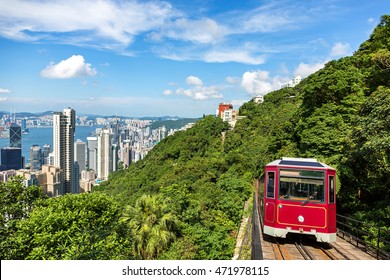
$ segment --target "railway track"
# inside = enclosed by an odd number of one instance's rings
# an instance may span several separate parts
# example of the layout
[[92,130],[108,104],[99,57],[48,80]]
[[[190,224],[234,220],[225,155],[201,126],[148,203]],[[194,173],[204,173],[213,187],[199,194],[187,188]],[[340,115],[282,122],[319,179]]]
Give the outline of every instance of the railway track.
[[272,256],[268,256],[268,258],[276,260],[348,260],[353,259],[345,252],[335,244],[322,243],[318,243],[314,241],[288,240],[273,237],[271,238],[267,238],[263,241],[271,244],[272,252]]
[[338,260],[338,259],[332,252],[328,251],[323,248],[321,248],[322,252],[328,257],[330,258],[328,259],[334,260]]
[[328,244],[320,245],[313,243],[305,243],[298,241],[290,241],[280,240],[277,238],[273,238],[270,240],[264,242],[270,242],[272,247],[273,255],[273,259],[278,260],[332,260],[349,259],[343,252],[344,256],[336,251],[333,247]]
[[263,224],[261,212],[261,200],[258,194],[258,181],[256,185],[256,190],[254,198],[254,222],[256,225],[257,233],[251,237],[256,240],[252,243],[257,245],[256,254],[256,258],[251,259],[280,260],[356,260],[373,259],[372,257],[358,249],[347,243],[341,239],[337,242],[329,244],[330,243],[319,243],[305,236],[294,236],[291,238],[279,238],[263,235]]
[[301,243],[295,242],[295,246],[299,252],[305,260],[314,260],[315,258],[314,256],[306,246]]

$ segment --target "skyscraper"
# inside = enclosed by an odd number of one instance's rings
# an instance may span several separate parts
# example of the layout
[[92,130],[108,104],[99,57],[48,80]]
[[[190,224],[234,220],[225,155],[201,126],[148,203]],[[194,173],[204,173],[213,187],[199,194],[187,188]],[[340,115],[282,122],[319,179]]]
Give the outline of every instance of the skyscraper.
[[1,148],[1,165],[0,170],[8,170],[12,169],[17,170],[22,168],[23,167],[22,154],[21,148],[13,147],[3,147],[5,148]]
[[10,147],[20,148],[22,147],[22,143],[21,139],[22,139],[21,127],[15,123],[11,123],[9,130],[10,134]]
[[25,118],[26,119],[22,119],[21,122],[21,126],[22,132],[27,132],[28,131],[27,126],[27,119]]
[[123,143],[123,144],[120,150],[120,160],[123,164],[123,167],[126,168],[131,164],[132,160],[132,153],[131,147],[129,142],[131,141],[127,140]]
[[75,142],[75,161],[79,162],[78,163],[80,172],[84,170],[86,170],[86,143],[79,139]]
[[103,180],[107,180],[108,178],[109,173],[112,172],[113,168],[113,153],[111,145],[112,139],[112,135],[110,129],[102,129],[99,133],[97,141],[98,142],[97,153],[97,178]]
[[42,164],[47,164],[49,163],[48,159],[49,155],[51,152],[51,145],[47,144],[46,143],[43,147],[42,156]]
[[32,145],[30,149],[30,170],[32,171],[36,171],[41,170],[42,164],[42,158],[41,147],[38,145]]
[[119,149],[118,144],[113,144],[111,145],[112,153],[112,171],[117,171],[118,167],[119,158],[118,157],[118,153]]
[[97,137],[87,137],[87,156],[88,158],[87,163],[88,169],[92,169],[95,171],[97,171],[96,162],[97,164]]
[[61,194],[70,193],[79,193],[76,182],[75,174],[74,161],[74,144],[75,122],[75,112],[72,108],[68,108],[63,110],[63,112],[55,112],[53,115],[53,144],[54,162],[54,166],[59,167],[62,171],[62,187]]

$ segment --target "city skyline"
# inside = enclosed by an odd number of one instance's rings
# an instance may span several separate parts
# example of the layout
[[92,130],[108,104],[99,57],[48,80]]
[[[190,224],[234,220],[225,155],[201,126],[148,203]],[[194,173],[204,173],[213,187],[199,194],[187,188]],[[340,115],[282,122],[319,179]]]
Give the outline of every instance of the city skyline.
[[263,1],[227,2],[223,4],[219,1],[149,1],[35,1],[15,0],[12,5],[0,1],[0,59],[2,66],[0,72],[0,111],[34,112],[57,111],[70,107],[85,114],[119,115],[136,117],[174,115],[182,117],[200,117],[204,114],[214,114],[220,102],[229,101],[236,107],[257,95],[264,95],[279,88],[297,75],[305,77],[322,67],[327,61],[350,55],[364,42],[389,8],[388,0],[365,1],[339,0],[313,1]]
[[[98,118],[91,123],[88,119],[80,116],[80,123],[87,122],[89,127],[94,127],[94,134],[84,132],[87,142],[75,138],[77,129],[76,112],[71,108],[66,108],[61,112],[53,112],[50,121],[52,140],[52,145],[47,144],[48,135],[44,133],[39,133],[39,143],[35,142],[31,145],[22,145],[22,127],[17,124],[18,118],[13,119],[8,132],[9,144],[1,149],[1,165],[0,171],[5,171],[7,178],[20,174],[25,178],[24,184],[31,185],[35,183],[46,186],[43,191],[51,196],[62,195],[68,193],[78,193],[90,190],[96,178],[96,183],[107,180],[110,173],[117,171],[118,167],[125,168],[132,163],[144,158],[156,143],[179,130],[184,130],[191,127],[194,123],[187,123],[179,129],[171,128],[168,132],[165,126],[153,129],[149,126],[150,120],[111,118]],[[42,179],[43,173],[50,172],[51,166],[56,174],[48,183]],[[26,126],[31,120],[24,118],[22,124],[25,129],[25,134],[29,135],[30,131]],[[5,115],[1,120],[3,124],[9,123],[9,116]],[[48,116],[45,115],[43,121],[47,124]],[[24,154],[28,148],[29,155]],[[48,128],[46,125],[38,129]],[[103,127],[91,126],[98,124]],[[41,145],[42,140],[47,143]],[[34,118],[33,122],[39,122]],[[23,146],[25,151],[21,151]]]

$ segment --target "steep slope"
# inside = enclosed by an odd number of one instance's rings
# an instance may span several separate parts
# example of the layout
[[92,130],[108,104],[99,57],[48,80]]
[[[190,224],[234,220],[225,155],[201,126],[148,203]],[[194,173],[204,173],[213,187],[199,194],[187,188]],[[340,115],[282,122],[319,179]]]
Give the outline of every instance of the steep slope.
[[145,159],[120,172],[114,173],[100,189],[115,197],[124,209],[134,206],[142,195],[147,194],[169,202],[171,213],[179,219],[179,227],[175,233],[177,238],[171,245],[169,250],[155,256],[155,258],[184,259],[230,259],[235,246],[235,233],[238,229],[242,213],[242,205],[251,193],[251,181],[252,177],[249,173],[245,176],[241,173],[231,170],[224,154],[221,133],[228,129],[228,125],[219,118],[207,116],[190,129],[176,134],[163,140],[149,153]]
[[[383,16],[381,22],[370,37],[353,56],[328,62],[324,68],[305,79],[294,88],[286,88],[267,94],[263,104],[247,103],[240,108],[240,115],[245,116],[233,130],[228,130],[227,125],[217,118],[209,116],[199,121],[194,128],[165,139],[142,161],[123,171],[113,174],[110,179],[101,189],[114,196],[124,207],[133,205],[143,193],[161,195],[171,201],[171,207],[180,222],[180,229],[176,234],[177,238],[159,258],[187,258],[220,259],[229,258],[232,253],[234,239],[245,199],[251,194],[251,180],[262,175],[264,164],[282,156],[314,157],[338,169],[338,213],[352,215],[388,227],[390,223],[389,191],[390,187],[390,120],[389,116],[390,100],[390,32],[390,16]],[[226,132],[225,142],[221,137],[221,132]]]

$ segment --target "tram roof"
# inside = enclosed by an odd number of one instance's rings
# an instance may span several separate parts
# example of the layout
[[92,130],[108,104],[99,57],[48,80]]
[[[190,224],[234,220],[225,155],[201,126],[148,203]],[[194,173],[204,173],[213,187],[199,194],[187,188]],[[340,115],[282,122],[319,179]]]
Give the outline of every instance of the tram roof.
[[296,158],[282,157],[281,159],[277,160],[274,161],[266,165],[274,165],[281,166],[279,165],[288,166],[307,167],[324,168],[333,169],[333,168],[325,164],[320,162],[313,158]]

